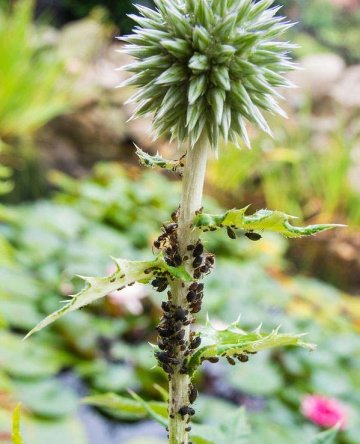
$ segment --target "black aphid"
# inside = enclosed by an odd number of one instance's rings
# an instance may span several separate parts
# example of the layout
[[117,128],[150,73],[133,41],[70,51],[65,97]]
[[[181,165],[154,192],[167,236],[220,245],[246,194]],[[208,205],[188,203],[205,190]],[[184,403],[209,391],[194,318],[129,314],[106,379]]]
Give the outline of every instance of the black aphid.
[[248,232],[244,234],[246,235],[245,236],[252,241],[258,241],[262,239],[262,236],[260,234],[253,232]]
[[198,243],[193,251],[193,255],[194,257],[201,256],[203,253],[204,252],[204,248],[203,244],[199,243]]
[[196,256],[193,262],[193,268],[195,268],[195,269],[201,266],[202,262],[203,262],[203,260],[202,256]]
[[181,362],[177,359],[170,356],[165,352],[156,352],[155,355],[158,360],[162,363],[168,364],[179,365],[180,363]]
[[191,349],[195,349],[198,348],[201,344],[201,339],[198,335],[196,338],[191,341],[190,346]]
[[249,359],[248,355],[244,354],[241,354],[237,356],[238,360],[243,363],[248,362],[249,360]]
[[183,417],[189,414],[189,408],[188,406],[184,406],[180,408],[178,412],[182,417]]
[[229,237],[229,238],[234,239],[238,238],[237,237],[235,232],[232,228],[228,227],[227,228],[227,233]]
[[174,319],[177,321],[185,321],[188,314],[189,313],[188,310],[183,309],[183,308],[180,307],[176,309],[174,313]]
[[190,291],[187,295],[187,301],[190,303],[194,302],[197,297],[197,293],[196,295],[195,291]]
[[161,305],[161,309],[162,308],[164,312],[168,312],[170,311],[172,306],[171,302],[167,301],[163,301]]
[[226,358],[229,364],[234,366],[235,364],[236,366],[236,361],[232,358],[228,356]]
[[196,400],[198,395],[198,392],[196,388],[192,385],[191,386],[189,390],[189,400],[192,405]]

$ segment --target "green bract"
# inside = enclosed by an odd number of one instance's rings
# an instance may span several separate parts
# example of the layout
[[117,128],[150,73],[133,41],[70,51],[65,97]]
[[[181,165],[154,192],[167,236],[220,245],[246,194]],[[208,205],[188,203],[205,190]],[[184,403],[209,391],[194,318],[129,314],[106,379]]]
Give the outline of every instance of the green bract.
[[197,141],[205,130],[213,148],[217,149],[219,137],[239,145],[239,137],[249,145],[245,122],[250,121],[266,132],[271,133],[261,110],[284,115],[273,96],[278,97],[275,87],[290,87],[291,83],[282,76],[294,67],[287,54],[292,47],[289,43],[276,41],[291,25],[276,15],[278,7],[270,8],[275,0],[263,0],[256,2],[249,0],[155,0],[156,11],[137,5],[140,15],[131,16],[138,24],[133,34],[122,39],[127,43],[124,49],[126,53],[135,57],[135,62],[123,68],[135,74],[120,86],[133,85],[141,87],[131,100],[138,104],[133,117],[154,114],[153,127],[157,137],[169,133],[181,143],[188,139],[192,147]]

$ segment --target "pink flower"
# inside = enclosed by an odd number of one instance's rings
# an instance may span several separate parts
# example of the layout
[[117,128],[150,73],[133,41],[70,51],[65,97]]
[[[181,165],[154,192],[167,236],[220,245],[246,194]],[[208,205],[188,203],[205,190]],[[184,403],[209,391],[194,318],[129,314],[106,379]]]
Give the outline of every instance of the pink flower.
[[342,403],[336,399],[318,395],[307,395],[302,401],[301,406],[301,410],[304,416],[308,418],[312,422],[317,425],[324,428],[331,428],[337,425],[343,430],[346,428],[348,419],[348,412]]

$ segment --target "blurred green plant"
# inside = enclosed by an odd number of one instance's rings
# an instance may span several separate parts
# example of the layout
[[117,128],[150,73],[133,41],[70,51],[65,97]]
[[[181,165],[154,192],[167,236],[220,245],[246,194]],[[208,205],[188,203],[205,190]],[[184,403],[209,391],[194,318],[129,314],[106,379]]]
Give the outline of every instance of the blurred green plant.
[[8,166],[4,164],[3,165],[2,159],[5,154],[8,150],[8,146],[1,141],[1,138],[0,140],[0,196],[9,192],[13,189],[13,184],[11,180],[10,179],[12,175],[12,169]]
[[[345,221],[351,226],[358,226],[360,222],[360,193],[352,180],[354,164],[353,151],[360,139],[359,134],[348,135],[341,122],[322,137],[322,144],[325,148],[319,147],[317,134],[309,129],[310,114],[304,110],[296,123],[295,117],[285,126],[274,123],[275,141],[266,139],[259,134],[255,139],[254,145],[256,148],[247,153],[240,164],[235,162],[239,151],[230,144],[220,155],[218,161],[211,162],[209,169],[209,181],[215,189],[228,193],[229,200],[235,199],[245,203],[249,194],[255,195],[255,205],[282,209],[289,214],[294,214],[305,220],[311,219],[320,221],[331,218]],[[279,187],[287,191],[279,194]]]
[[343,57],[350,63],[357,63],[360,59],[360,52],[358,43],[360,38],[360,11],[359,4],[355,2],[351,2],[331,0],[277,0],[276,3],[283,6],[286,14],[299,19],[297,30],[314,38],[314,44],[319,44],[332,51],[337,53]]
[[5,7],[0,9],[0,138],[21,137],[26,134],[37,129],[51,119],[69,108],[68,94],[63,87],[63,66],[55,51],[48,47],[38,39],[36,30],[32,23],[33,13],[33,0],[21,0],[12,5],[10,1]]

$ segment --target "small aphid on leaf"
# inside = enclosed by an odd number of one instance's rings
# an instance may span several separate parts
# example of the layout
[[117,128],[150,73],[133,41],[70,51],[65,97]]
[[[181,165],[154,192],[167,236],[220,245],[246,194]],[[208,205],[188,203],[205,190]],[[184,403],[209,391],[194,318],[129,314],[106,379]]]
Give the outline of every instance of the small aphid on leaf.
[[248,355],[244,354],[241,354],[237,356],[238,360],[243,363],[245,363],[249,361],[249,359]]
[[249,232],[245,233],[245,235],[249,240],[254,241],[258,241],[262,239],[262,236],[260,234],[253,232]]
[[236,364],[236,361],[232,358],[228,356],[226,358],[229,364],[233,366],[237,365]]
[[227,233],[229,237],[230,238],[234,240],[237,238],[235,231],[232,228],[228,227],[227,228]]

